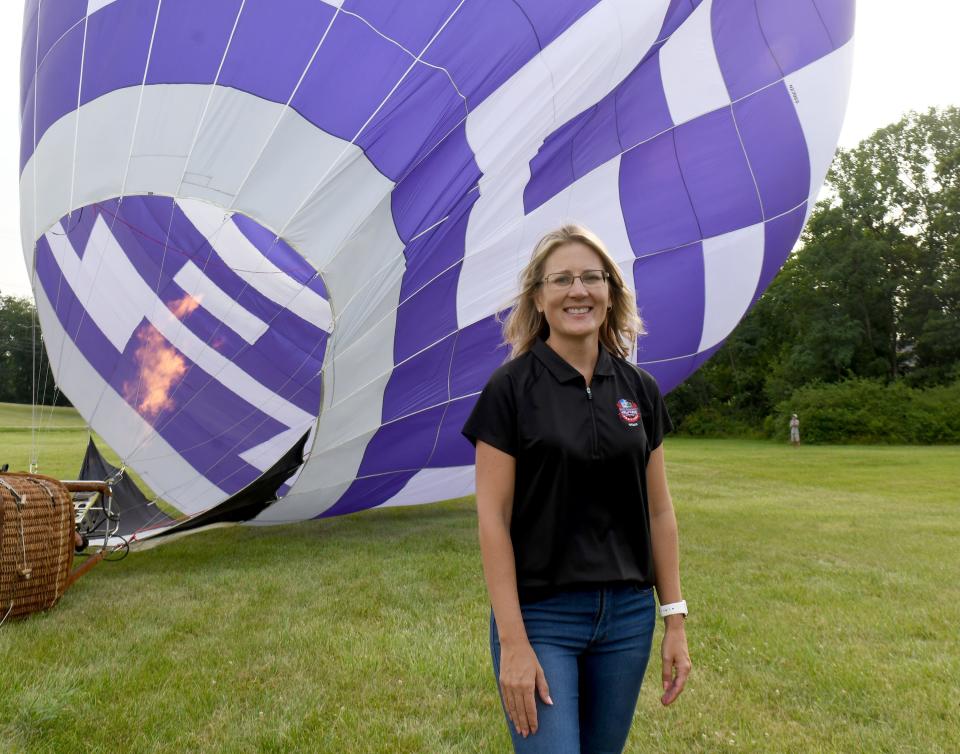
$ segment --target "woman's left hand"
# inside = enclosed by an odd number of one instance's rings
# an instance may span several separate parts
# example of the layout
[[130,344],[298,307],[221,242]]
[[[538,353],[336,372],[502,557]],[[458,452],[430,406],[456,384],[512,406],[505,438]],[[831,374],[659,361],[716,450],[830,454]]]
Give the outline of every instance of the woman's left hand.
[[662,666],[662,676],[664,693],[660,700],[664,706],[668,706],[675,701],[682,691],[692,668],[692,664],[689,656],[683,616],[669,616],[661,646]]

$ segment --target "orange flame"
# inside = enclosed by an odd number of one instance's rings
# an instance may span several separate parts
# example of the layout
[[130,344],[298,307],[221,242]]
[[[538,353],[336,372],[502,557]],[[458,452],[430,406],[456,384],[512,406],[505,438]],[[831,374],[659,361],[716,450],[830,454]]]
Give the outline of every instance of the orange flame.
[[201,297],[194,297],[189,294],[185,294],[182,298],[169,303],[168,306],[176,317],[181,320],[186,316],[191,313],[199,307],[201,302]]
[[124,397],[131,403],[135,402],[141,415],[153,419],[163,411],[171,409],[175,404],[170,396],[171,392],[184,376],[188,368],[185,360],[178,351],[168,344],[161,333],[152,326],[149,322],[145,322],[138,330],[136,334],[139,344],[134,353],[135,360],[139,368],[138,381],[126,382],[123,387]]

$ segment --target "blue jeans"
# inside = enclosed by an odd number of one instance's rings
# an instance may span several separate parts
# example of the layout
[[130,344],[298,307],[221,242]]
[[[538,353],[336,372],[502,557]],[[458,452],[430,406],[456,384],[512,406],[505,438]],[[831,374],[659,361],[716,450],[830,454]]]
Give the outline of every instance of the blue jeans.
[[[653,589],[619,585],[601,589],[564,592],[544,600],[520,605],[528,638],[544,671],[553,705],[546,705],[535,690],[538,731],[523,739],[507,718],[515,752],[522,754],[542,752],[552,754],[620,754],[626,742],[650,653],[656,618]],[[499,690],[500,643],[494,617],[491,610],[490,641],[494,672]]]

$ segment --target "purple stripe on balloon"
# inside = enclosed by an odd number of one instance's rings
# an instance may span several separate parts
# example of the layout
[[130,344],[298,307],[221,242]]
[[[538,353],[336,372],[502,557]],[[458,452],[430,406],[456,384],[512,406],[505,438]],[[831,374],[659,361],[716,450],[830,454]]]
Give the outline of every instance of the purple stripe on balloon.
[[[310,62],[314,52],[335,13],[335,8],[315,0],[248,0],[240,17],[220,78],[221,84],[245,91],[272,101],[286,102]],[[316,68],[319,61],[315,60],[311,67]]]
[[536,36],[521,9],[511,0],[487,0],[483,2],[466,2],[423,56],[427,62],[446,68],[466,98],[471,111],[540,51]]
[[853,37],[855,24],[855,0],[813,0],[814,3],[835,47],[841,47]]
[[495,317],[489,316],[460,330],[458,334],[452,364],[450,383],[450,394],[454,398],[476,394],[482,390],[493,371],[505,362],[509,354],[509,347],[503,344],[502,327]]
[[657,40],[662,40],[673,34],[689,16],[693,11],[698,3],[694,3],[689,0],[671,0],[670,4],[665,15],[664,22]]
[[[448,397],[448,378],[456,337],[450,337],[457,329],[457,287],[464,248],[468,211],[476,197],[468,197],[461,204],[456,217],[420,237],[404,251],[407,264],[401,288],[394,342],[394,362],[399,365],[392,373],[384,392],[384,421],[440,402]],[[405,364],[399,364],[424,349],[428,349]],[[369,446],[365,458],[371,452]]]
[[433,0],[429,3],[418,3],[415,7],[402,3],[386,3],[381,0],[346,0],[342,6],[343,10],[352,12],[362,17],[383,34],[397,42],[415,55],[419,54],[457,7],[459,0]]
[[195,232],[186,236],[188,224],[175,222],[175,205],[170,198],[133,196],[125,198],[122,203],[117,200],[102,202],[90,208],[100,216],[121,248],[137,269],[150,289],[156,291],[177,273],[195,255],[204,258],[210,252],[206,239]]
[[595,106],[579,114],[551,134],[531,163],[531,177],[524,191],[525,212],[531,212],[590,171],[631,147],[672,127],[672,123],[662,84],[657,53],[649,56],[620,84]]
[[[427,285],[405,299],[401,291],[401,303],[397,310],[397,322],[394,346],[395,362],[399,362],[439,341],[457,330],[457,314],[456,309],[457,287],[461,266],[459,262],[453,268],[444,272]],[[384,399],[392,393],[389,384]]]
[[712,7],[712,35],[717,58],[731,99],[737,99],[757,90],[781,78],[783,74],[768,46],[758,18],[756,0],[729,0],[724,3],[714,3]]
[[[41,236],[37,241],[35,257],[36,277],[65,332],[79,347],[81,343],[92,343],[97,357],[95,363],[87,356],[105,381],[115,370],[121,355],[109,343],[90,318],[85,315],[85,310],[63,275],[45,237]],[[49,355],[57,370],[68,368],[70,363],[63,364],[59,363],[64,353],[63,347],[58,347],[55,354],[51,347]]]
[[412,470],[396,473],[373,476],[354,480],[346,491],[338,500],[336,504],[315,518],[325,518],[357,512],[375,507],[387,501],[401,490],[414,475],[417,471]]
[[[77,256],[82,259],[86,251],[90,235],[100,213],[96,205],[83,207],[61,218],[60,225],[69,237],[72,247]],[[51,233],[60,232],[52,228]]]
[[812,0],[794,0],[785,3],[780,0],[757,0],[757,9],[763,31],[771,52],[786,76],[833,51],[834,47],[826,28]]
[[531,176],[524,189],[524,214],[529,214],[575,181],[573,153],[573,135],[584,127],[590,115],[590,111],[585,111],[569,121],[548,137],[530,164]]
[[629,239],[635,255],[639,256],[699,241],[702,237],[679,167],[674,142],[674,132],[670,131],[625,153],[621,161],[619,185],[621,206]]
[[393,181],[397,181],[421,160],[467,116],[464,102],[445,73],[419,64],[403,80],[359,136],[356,142],[385,175]]
[[394,367],[384,394],[382,421],[389,422],[442,403],[448,400],[448,383],[456,336],[452,335]]
[[684,181],[704,238],[716,236],[760,222],[763,216],[756,189],[737,131],[730,109],[726,108],[709,113],[675,128],[677,155]]
[[20,56],[20,110],[22,119],[26,112],[26,104],[33,86],[36,67],[38,63],[37,48],[38,0],[28,0],[24,10],[23,35]]
[[[39,69],[37,86],[40,94],[36,110],[37,142],[53,123],[76,108],[80,74],[80,62],[83,49],[83,24],[71,28],[50,51]],[[30,148],[26,154],[32,154],[32,127],[30,133],[24,131],[22,135],[30,141]]]
[[615,98],[612,94],[602,100],[591,110],[591,114],[582,128],[572,136],[572,150],[573,172],[576,180],[585,175],[614,156],[621,153],[623,149],[619,139]]
[[701,353],[682,358],[667,361],[646,363],[641,360],[639,365],[654,376],[663,394],[667,394],[681,383],[714,355],[723,346],[723,341]]
[[410,66],[412,61],[407,53],[378,35],[359,19],[341,13],[334,21],[326,38],[292,102],[292,106],[306,118],[331,134],[347,140],[353,139]]
[[671,358],[695,352],[699,344],[705,308],[705,283],[702,244],[697,243],[692,245],[659,254],[641,257],[634,262],[633,269],[637,303],[648,334],[639,340],[638,356],[644,362]]
[[694,367],[691,373],[697,369],[705,363],[719,351],[725,341],[725,340],[699,353],[695,356],[693,361]]
[[[480,194],[469,189],[476,186],[482,174],[466,139],[465,126],[460,126],[444,140],[411,172],[398,183],[391,194],[391,210],[398,235],[407,244],[408,274],[413,255],[426,256],[416,250],[424,247],[436,231],[424,232],[447,217],[465,217]],[[420,239],[412,240],[421,233]]]
[[470,211],[478,196],[475,192],[461,199],[460,204],[451,211],[449,219],[423,234],[407,245],[404,251],[406,261],[400,296],[401,303],[442,276],[457,268],[463,257],[466,233]]
[[164,0],[159,16],[146,83],[150,84],[171,82],[186,83],[211,83],[218,72],[242,0]]
[[765,216],[772,217],[787,212],[806,200],[810,189],[810,161],[805,137],[794,105],[785,83],[780,82],[732,105],[740,135],[762,198]]
[[80,26],[82,36],[82,19],[86,16],[88,0],[60,0],[52,1],[48,0],[39,4],[39,57],[41,61],[61,40],[73,27]]
[[[34,100],[36,89],[31,85],[25,101],[22,120],[21,121],[20,161],[19,163],[21,173],[34,150],[34,125],[35,121],[34,114]],[[36,137],[39,142],[41,134],[37,133]]]
[[806,214],[807,206],[805,202],[801,207],[789,213],[765,223],[765,236],[764,257],[759,280],[756,288],[751,306],[757,301],[786,261],[802,230]]
[[[121,396],[176,450],[199,472],[215,483],[223,482],[225,491],[233,493],[261,473],[239,458],[239,453],[265,441],[286,428],[227,389],[184,356],[144,320],[128,342],[122,354],[118,353],[89,316],[85,316],[82,304],[65,281],[44,237],[37,244],[37,276],[63,327],[92,367]],[[137,363],[136,351],[140,348],[155,354],[161,347],[185,366],[187,371],[176,384],[171,384],[169,394],[172,406],[153,413],[136,405],[143,396],[143,385],[138,389],[141,365]]]
[[474,397],[451,401],[447,405],[440,427],[434,452],[429,461],[429,468],[461,466],[475,463],[475,450],[471,443],[461,434],[461,430],[474,406],[476,401],[476,395]]
[[232,221],[245,237],[274,265],[298,283],[307,287],[325,299],[329,297],[319,272],[307,260],[273,232],[243,214],[233,213]]
[[[420,446],[432,450],[428,462],[423,460],[417,468],[357,478],[335,504],[318,518],[336,516],[376,507],[387,501],[402,490],[419,468],[435,468],[467,465],[474,463],[474,448],[459,432],[474,405],[476,397],[469,399],[452,401],[445,407],[440,407],[433,412],[430,418],[418,422]],[[407,442],[407,431],[399,432],[394,431],[389,434],[394,434],[393,441],[402,444]],[[396,445],[383,448],[382,456],[396,453]],[[442,417],[438,434],[434,438],[436,414]],[[411,460],[418,462],[422,455],[411,454]]]
[[516,4],[521,8],[535,32],[541,48],[545,48],[563,32],[597,4],[600,0],[516,0]]
[[[121,1],[108,5],[90,17],[87,26],[87,43],[84,61],[84,76],[81,104],[85,104],[107,93],[121,88],[140,85],[143,79],[158,0],[146,0],[142,2]],[[42,94],[42,98],[46,100],[47,94]]]
[[663,394],[667,393],[681,383],[697,369],[694,356],[689,356],[682,358],[666,361],[648,363],[640,360],[638,364],[655,378]]
[[620,141],[625,148],[629,148],[671,128],[673,124],[663,87],[659,58],[659,49],[634,70],[615,91],[617,117],[620,134]]
[[360,476],[424,468],[432,453],[443,412],[443,406],[438,406],[381,426],[376,432],[367,446],[358,474]]

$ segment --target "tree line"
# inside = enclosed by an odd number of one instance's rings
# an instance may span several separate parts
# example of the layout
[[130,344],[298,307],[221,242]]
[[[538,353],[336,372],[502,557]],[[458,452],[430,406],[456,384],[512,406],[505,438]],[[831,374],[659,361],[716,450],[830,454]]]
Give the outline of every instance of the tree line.
[[[960,416],[954,418],[960,399],[960,108],[953,107],[908,114],[848,150],[839,150],[826,180],[826,198],[817,204],[796,248],[772,284],[715,355],[666,399],[679,431],[704,435],[783,434],[788,413],[804,406],[806,428],[822,424],[821,439],[912,439],[897,434],[895,424],[879,425],[864,435],[848,428],[872,422],[874,413],[898,416],[890,404],[913,400],[943,425],[916,439],[960,440]],[[34,306],[28,299],[0,295],[0,401],[29,402],[68,402],[55,388],[40,337],[33,339]],[[899,421],[922,424],[932,419],[901,415]],[[817,415],[827,405],[834,405],[834,413]],[[861,414],[844,413],[844,406]]]
[[960,382],[960,107],[910,113],[849,149],[839,149],[826,181],[826,197],[816,205],[798,245],[772,284],[719,350],[698,372],[668,396],[668,405],[679,428],[694,434],[731,434],[770,431],[771,419],[783,435],[792,398],[819,389],[824,397],[843,388],[849,400],[857,401],[856,384],[868,392],[896,385],[897,390],[928,391]]

